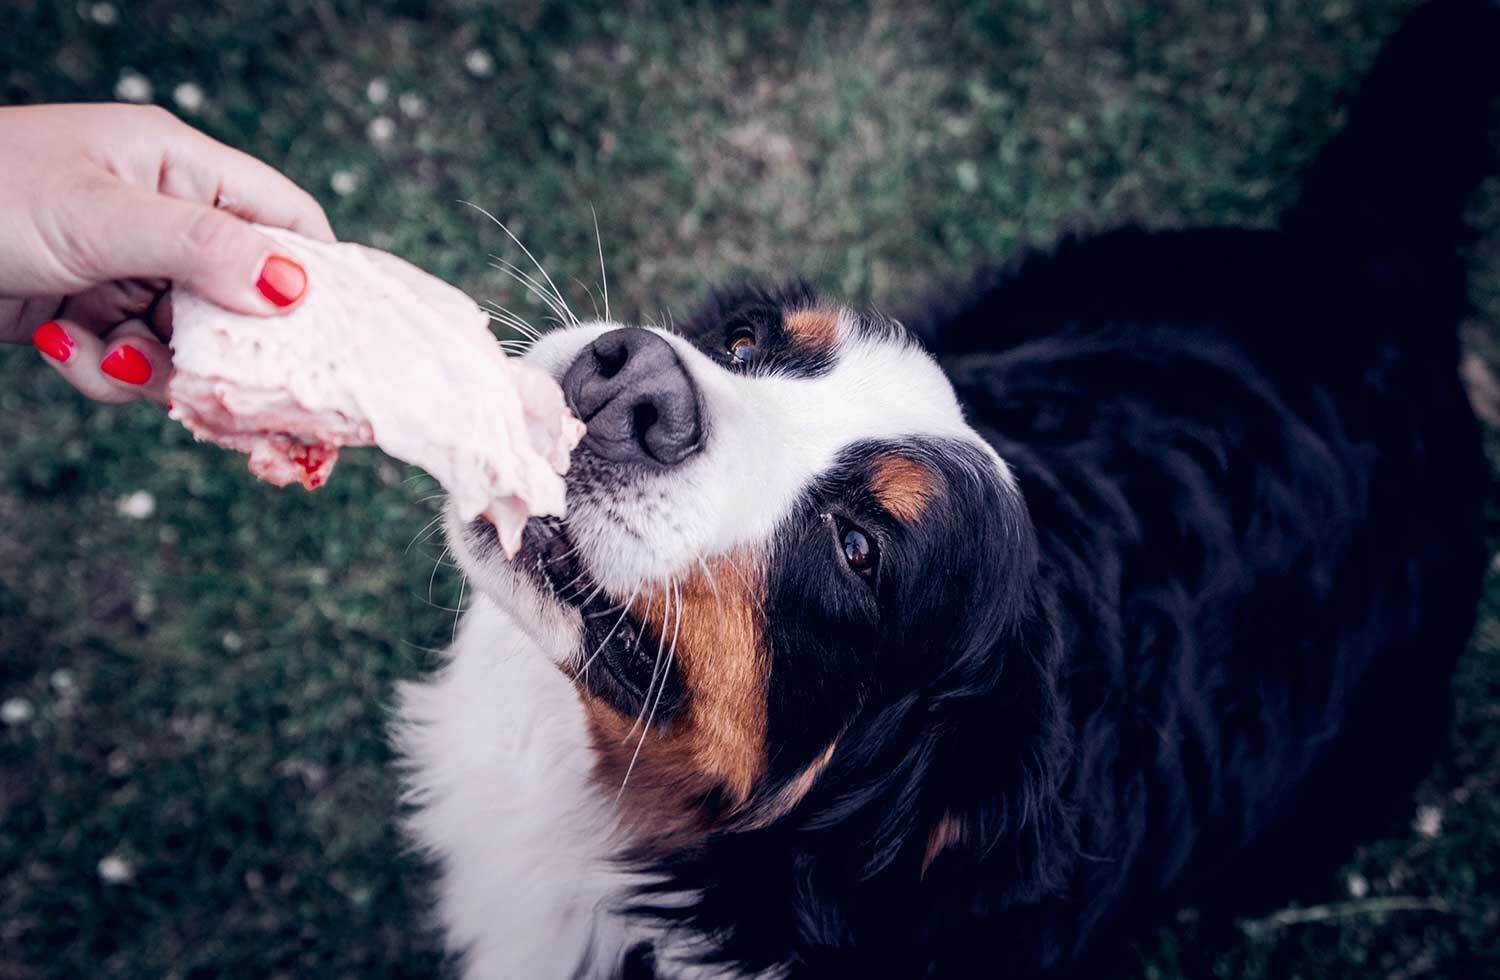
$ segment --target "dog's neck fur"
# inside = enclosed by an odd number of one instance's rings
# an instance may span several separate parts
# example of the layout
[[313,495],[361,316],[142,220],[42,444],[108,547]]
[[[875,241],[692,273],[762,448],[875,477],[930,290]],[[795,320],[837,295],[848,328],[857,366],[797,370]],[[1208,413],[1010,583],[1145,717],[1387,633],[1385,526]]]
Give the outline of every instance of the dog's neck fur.
[[594,751],[575,688],[565,675],[490,601],[480,596],[467,614],[444,667],[427,682],[400,685],[395,740],[404,762],[408,833],[437,867],[436,898],[450,949],[465,950],[462,965],[465,978],[528,977],[533,979],[618,976],[627,953],[643,942],[652,946],[658,975],[683,980],[727,976],[683,963],[690,938],[664,935],[659,927],[627,916],[622,909],[640,878],[617,861],[629,844],[618,824],[613,794],[594,779]]

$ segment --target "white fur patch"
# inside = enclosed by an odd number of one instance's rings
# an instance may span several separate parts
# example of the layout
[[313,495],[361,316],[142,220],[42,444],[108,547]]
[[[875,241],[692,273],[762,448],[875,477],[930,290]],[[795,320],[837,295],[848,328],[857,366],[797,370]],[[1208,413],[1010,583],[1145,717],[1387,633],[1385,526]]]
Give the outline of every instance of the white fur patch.
[[593,755],[575,688],[556,666],[536,651],[497,608],[480,597],[466,616],[448,663],[431,682],[403,684],[399,691],[396,742],[407,769],[408,832],[440,869],[438,910],[450,947],[462,952],[466,978],[571,978],[586,952],[595,951],[617,967],[626,937],[622,920],[609,914],[609,904],[628,882],[608,864],[619,844],[610,802],[590,781]]
[[652,942],[663,975],[679,980],[731,980],[742,975],[690,963],[693,938],[625,917],[618,909],[642,879],[614,863],[626,841],[615,820],[614,797],[592,779],[594,756],[581,705],[571,681],[492,603],[480,595],[468,613],[445,666],[429,682],[401,684],[393,736],[405,770],[406,831],[438,869],[437,910],[449,947],[460,953],[465,980],[566,980],[588,962],[586,977],[614,977],[626,952],[639,941]]

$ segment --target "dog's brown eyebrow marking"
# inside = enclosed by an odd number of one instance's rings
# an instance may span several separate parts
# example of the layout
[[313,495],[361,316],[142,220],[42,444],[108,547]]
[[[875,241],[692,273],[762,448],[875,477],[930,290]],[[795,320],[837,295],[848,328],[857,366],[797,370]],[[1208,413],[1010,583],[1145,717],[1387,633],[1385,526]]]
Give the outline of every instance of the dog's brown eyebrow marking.
[[795,311],[786,315],[783,321],[784,329],[793,344],[801,348],[819,350],[831,350],[838,339],[839,312],[835,309],[816,308]]
[[880,506],[897,519],[908,523],[915,522],[937,494],[937,478],[929,468],[906,457],[887,453],[876,458],[870,467],[870,489]]

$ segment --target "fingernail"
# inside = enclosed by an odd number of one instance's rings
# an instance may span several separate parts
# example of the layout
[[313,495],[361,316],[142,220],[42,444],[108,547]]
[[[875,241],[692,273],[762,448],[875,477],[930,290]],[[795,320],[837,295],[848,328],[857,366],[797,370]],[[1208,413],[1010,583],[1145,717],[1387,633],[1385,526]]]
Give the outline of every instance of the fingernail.
[[73,340],[59,324],[54,321],[48,321],[36,328],[32,335],[32,341],[37,350],[61,363],[67,363],[75,347]]
[[300,264],[289,258],[278,255],[272,255],[266,259],[256,283],[257,289],[274,305],[284,308],[296,302],[304,293],[307,283],[306,273]]
[[109,354],[100,364],[100,370],[107,375],[127,384],[138,385],[144,384],[151,378],[151,364],[138,350],[131,346],[125,344]]

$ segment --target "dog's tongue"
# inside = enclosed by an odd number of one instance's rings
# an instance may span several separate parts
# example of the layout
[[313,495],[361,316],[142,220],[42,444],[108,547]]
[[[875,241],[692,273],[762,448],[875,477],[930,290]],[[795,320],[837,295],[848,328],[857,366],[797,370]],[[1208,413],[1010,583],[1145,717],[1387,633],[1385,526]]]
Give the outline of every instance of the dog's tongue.
[[233,314],[183,289],[173,293],[174,374],[168,386],[172,414],[198,437],[250,455],[252,473],[277,485],[298,482],[311,489],[327,481],[340,446],[375,445],[398,459],[423,467],[443,485],[460,520],[482,514],[496,526],[502,546],[513,556],[529,514],[561,516],[564,506],[563,474],[585,427],[569,413],[556,382],[538,370],[505,357],[488,328],[488,315],[460,291],[389,254],[357,245],[315,243],[283,229],[260,229],[305,268],[309,282],[303,302],[289,314],[263,318]]

